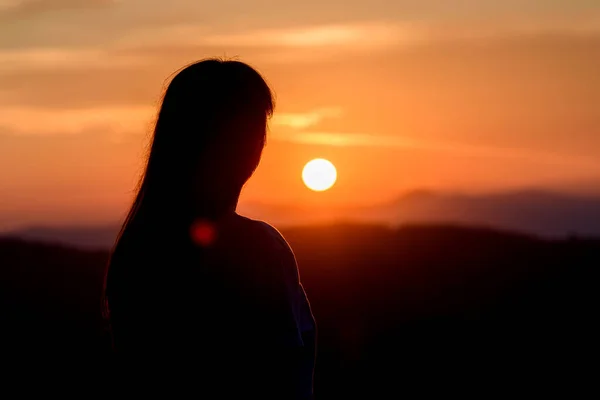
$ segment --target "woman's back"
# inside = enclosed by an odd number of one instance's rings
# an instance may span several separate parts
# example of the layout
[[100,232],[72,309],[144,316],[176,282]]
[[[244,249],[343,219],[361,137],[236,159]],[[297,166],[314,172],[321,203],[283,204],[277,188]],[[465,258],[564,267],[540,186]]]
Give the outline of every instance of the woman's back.
[[[213,391],[227,382],[227,390],[267,393],[272,390],[291,390],[293,394],[311,391],[315,349],[315,325],[309,305],[299,279],[295,258],[288,244],[279,233],[269,225],[233,214],[215,223],[205,222],[192,227],[188,245],[178,247],[178,255],[168,248],[140,249],[147,256],[132,254],[132,261],[146,259],[144,268],[149,272],[144,279],[132,279],[128,285],[118,285],[121,293],[113,292],[113,296],[132,299],[128,306],[124,300],[119,308],[111,308],[111,320],[118,359],[150,370],[161,379],[175,379],[181,383],[182,377],[194,370],[201,375],[195,377],[194,382],[204,382],[205,389]],[[166,268],[174,273],[152,273]]]

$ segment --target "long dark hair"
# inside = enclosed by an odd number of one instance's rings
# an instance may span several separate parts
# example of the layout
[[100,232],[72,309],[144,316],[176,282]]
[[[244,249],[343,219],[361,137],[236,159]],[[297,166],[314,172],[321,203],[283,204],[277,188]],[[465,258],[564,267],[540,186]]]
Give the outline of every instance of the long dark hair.
[[128,291],[123,286],[150,268],[147,261],[161,256],[157,253],[173,252],[188,239],[191,224],[198,219],[215,220],[234,210],[241,190],[258,165],[266,137],[267,121],[273,111],[273,98],[270,88],[260,74],[247,64],[238,61],[207,59],[189,65],[177,72],[166,89],[158,115],[145,170],[132,205],[118,236],[112,252],[105,280],[105,312],[109,311],[120,297],[119,292]]

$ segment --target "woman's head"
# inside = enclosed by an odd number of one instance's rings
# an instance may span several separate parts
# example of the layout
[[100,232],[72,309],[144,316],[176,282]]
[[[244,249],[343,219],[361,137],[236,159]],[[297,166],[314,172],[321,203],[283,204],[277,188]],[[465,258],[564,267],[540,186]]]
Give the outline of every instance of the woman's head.
[[273,101],[272,94],[266,82],[257,71],[242,62],[208,59],[190,65],[179,71],[171,81],[164,95],[156,123],[145,174],[141,183],[139,200],[154,208],[174,207],[183,212],[188,211],[208,217],[217,217],[220,213],[235,207],[240,190],[258,165],[266,137],[267,121],[273,111]]
[[155,289],[155,284],[147,284],[150,271],[158,271],[154,266],[167,265],[171,267],[177,264],[173,259],[184,260],[193,241],[189,231],[196,221],[215,220],[234,210],[242,187],[257,167],[265,141],[267,122],[273,111],[272,93],[261,75],[243,62],[209,59],[192,64],[179,71],[171,81],[164,95],[155,127],[145,172],[136,196],[113,250],[105,279],[105,308],[110,298],[112,308],[137,297],[141,292],[132,292],[129,283],[136,281],[139,289],[147,286],[148,294]]

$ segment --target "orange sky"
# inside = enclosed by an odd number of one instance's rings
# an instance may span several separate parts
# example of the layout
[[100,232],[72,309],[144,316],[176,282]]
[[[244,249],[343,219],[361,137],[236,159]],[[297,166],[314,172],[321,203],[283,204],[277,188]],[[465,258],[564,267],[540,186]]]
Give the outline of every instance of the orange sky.
[[[190,61],[207,56],[236,57],[253,65],[264,74],[277,94],[277,107],[263,161],[243,194],[242,202],[331,204],[336,203],[370,204],[388,200],[408,190],[423,188],[476,192],[504,190],[520,187],[553,187],[581,182],[600,182],[600,2],[579,0],[553,1],[479,1],[403,0],[278,2],[229,0],[206,5],[201,2],[141,0],[38,0],[34,1],[0,0],[0,229],[26,223],[106,222],[118,219],[125,210],[142,165],[142,156],[164,80],[176,69]],[[338,168],[338,181],[332,190],[318,194],[305,188],[300,178],[303,164],[315,157],[329,158]]]

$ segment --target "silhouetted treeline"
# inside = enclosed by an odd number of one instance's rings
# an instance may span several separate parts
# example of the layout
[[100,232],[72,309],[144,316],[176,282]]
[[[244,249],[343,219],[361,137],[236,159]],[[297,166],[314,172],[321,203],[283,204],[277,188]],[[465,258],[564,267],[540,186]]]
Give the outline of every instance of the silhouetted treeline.
[[[549,389],[560,380],[579,387],[592,373],[595,360],[591,349],[597,347],[597,285],[596,270],[600,264],[600,240],[570,239],[551,241],[489,230],[452,227],[407,227],[396,230],[375,226],[339,225],[335,226],[291,229],[283,232],[295,251],[305,288],[310,298],[319,329],[316,398],[388,398],[406,394],[407,388],[447,392],[451,387],[482,388],[483,398],[501,388],[540,384],[539,389]],[[47,244],[0,239],[0,268],[1,318],[4,354],[62,360],[74,356],[79,360],[103,363],[107,358],[108,343],[104,330],[99,308],[103,272],[108,252],[88,252]]]

